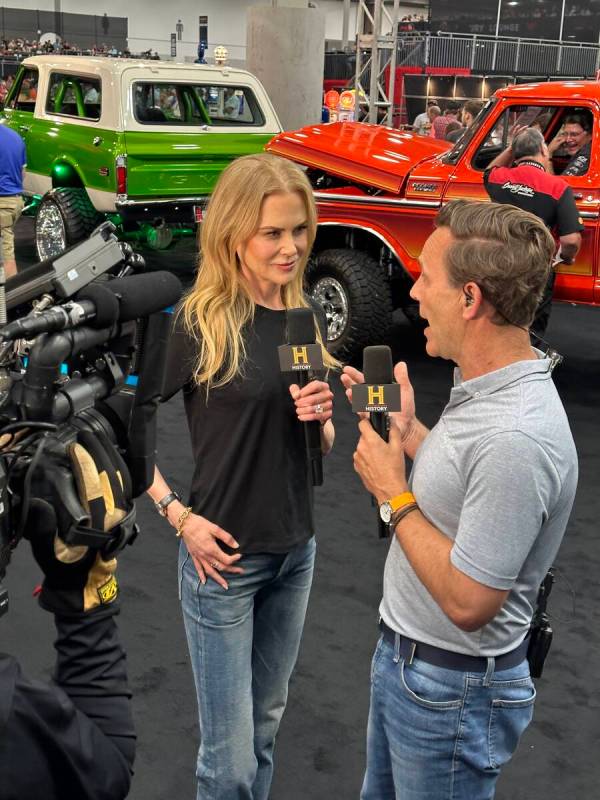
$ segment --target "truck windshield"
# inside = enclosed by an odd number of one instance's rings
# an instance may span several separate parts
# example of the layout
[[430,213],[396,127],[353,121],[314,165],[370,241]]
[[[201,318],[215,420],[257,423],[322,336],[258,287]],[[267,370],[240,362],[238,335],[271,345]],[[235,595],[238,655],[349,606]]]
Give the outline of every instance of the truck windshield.
[[492,97],[486,104],[477,116],[473,123],[463,134],[457,141],[452,149],[443,155],[441,159],[443,163],[453,165],[457,163],[460,157],[473,137],[481,127],[483,123],[497,103],[496,99]]

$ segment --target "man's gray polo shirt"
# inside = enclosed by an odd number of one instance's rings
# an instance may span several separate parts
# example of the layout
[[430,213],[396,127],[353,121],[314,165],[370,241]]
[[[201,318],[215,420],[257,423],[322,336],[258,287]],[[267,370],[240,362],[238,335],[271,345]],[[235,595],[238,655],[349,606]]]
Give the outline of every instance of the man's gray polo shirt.
[[384,594],[379,611],[389,627],[418,641],[460,653],[494,656],[514,649],[527,634],[540,583],[553,562],[563,536],[573,504],[577,482],[577,454],[563,405],[551,378],[549,358],[517,362],[464,383],[457,368],[448,406],[417,452],[409,483],[424,516],[453,542],[450,561],[459,570],[486,586],[510,591],[502,609],[491,622],[475,632],[463,632],[448,619],[415,574],[395,536],[392,541],[384,572]]

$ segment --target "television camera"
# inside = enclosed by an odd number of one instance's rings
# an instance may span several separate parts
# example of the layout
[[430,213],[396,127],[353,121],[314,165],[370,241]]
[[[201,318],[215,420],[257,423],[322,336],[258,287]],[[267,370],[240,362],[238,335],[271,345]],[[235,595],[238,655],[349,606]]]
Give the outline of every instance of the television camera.
[[145,272],[143,259],[115,237],[113,224],[105,222],[86,240],[57,257],[28,268],[5,285],[4,270],[0,262],[0,616],[8,609],[8,597],[2,583],[12,552],[24,535],[35,535],[34,525],[28,525],[32,506],[39,497],[52,505],[56,515],[57,532],[68,545],[82,545],[98,549],[105,559],[132,542],[137,534],[134,509],[109,533],[93,528],[91,511],[82,504],[68,453],[78,440],[99,441],[114,466],[127,465],[118,474],[125,476],[123,490],[133,500],[152,483],[155,457],[156,409],[161,393],[163,368],[171,322],[170,308],[181,296],[181,282],[169,272]]

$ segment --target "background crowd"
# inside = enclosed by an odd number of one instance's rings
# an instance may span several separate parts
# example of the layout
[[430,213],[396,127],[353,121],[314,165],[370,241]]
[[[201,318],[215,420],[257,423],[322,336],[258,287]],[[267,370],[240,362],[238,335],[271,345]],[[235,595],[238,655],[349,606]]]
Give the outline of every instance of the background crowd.
[[0,40],[0,57],[4,59],[12,59],[19,61],[29,56],[50,54],[100,56],[113,57],[138,57],[159,59],[157,52],[150,50],[134,54],[127,48],[119,49],[112,44],[95,44],[90,48],[83,48],[66,40],[46,41],[15,38]]
[[414,119],[412,127],[415,133],[445,141],[456,142],[460,137],[471,125],[483,107],[483,101],[468,100],[462,105],[454,100],[447,101],[442,113],[441,102],[431,98],[427,103],[427,108]]

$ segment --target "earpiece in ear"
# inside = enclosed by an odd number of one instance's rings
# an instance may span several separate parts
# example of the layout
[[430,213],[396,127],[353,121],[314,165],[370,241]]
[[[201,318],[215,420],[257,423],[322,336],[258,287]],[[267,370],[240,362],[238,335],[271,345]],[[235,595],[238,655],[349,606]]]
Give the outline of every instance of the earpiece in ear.
[[465,304],[467,307],[472,305],[474,301],[473,297],[469,293],[465,292]]

